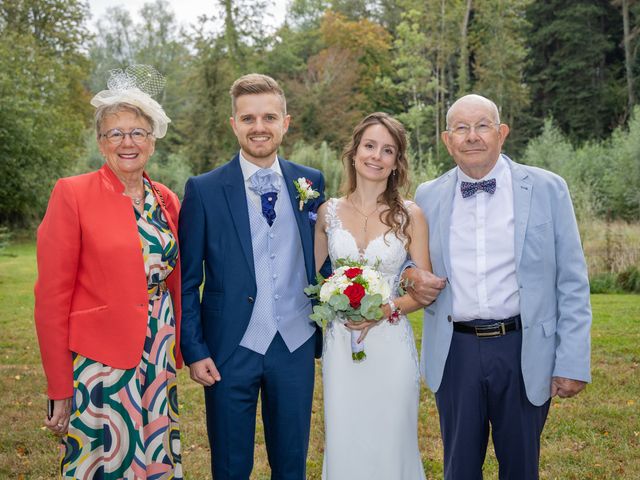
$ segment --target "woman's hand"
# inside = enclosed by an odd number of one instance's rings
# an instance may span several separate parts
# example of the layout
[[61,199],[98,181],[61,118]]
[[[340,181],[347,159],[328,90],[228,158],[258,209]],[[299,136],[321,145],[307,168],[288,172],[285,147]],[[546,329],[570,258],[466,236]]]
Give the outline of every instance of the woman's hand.
[[48,428],[55,434],[60,436],[67,433],[70,417],[72,405],[72,397],[59,400],[54,400],[53,414],[51,418],[46,418],[44,424]]
[[367,335],[369,330],[380,323],[380,321],[389,318],[391,311],[389,304],[384,304],[381,308],[383,312],[381,318],[377,320],[365,320],[361,322],[355,322],[347,321],[344,325],[349,329],[355,331],[362,331],[357,341],[358,344],[362,342]]

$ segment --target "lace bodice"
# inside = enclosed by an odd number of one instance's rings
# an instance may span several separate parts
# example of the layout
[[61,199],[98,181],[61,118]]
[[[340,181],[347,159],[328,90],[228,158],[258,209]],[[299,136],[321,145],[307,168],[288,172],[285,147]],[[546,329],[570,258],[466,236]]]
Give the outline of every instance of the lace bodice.
[[335,259],[348,258],[364,262],[371,266],[377,265],[378,269],[392,286],[399,272],[407,257],[405,246],[406,241],[399,238],[391,232],[379,236],[371,240],[364,250],[360,250],[353,235],[343,227],[337,212],[339,202],[334,197],[328,200],[326,216],[326,231],[328,238],[328,247],[329,255],[332,261],[332,267],[335,268]]

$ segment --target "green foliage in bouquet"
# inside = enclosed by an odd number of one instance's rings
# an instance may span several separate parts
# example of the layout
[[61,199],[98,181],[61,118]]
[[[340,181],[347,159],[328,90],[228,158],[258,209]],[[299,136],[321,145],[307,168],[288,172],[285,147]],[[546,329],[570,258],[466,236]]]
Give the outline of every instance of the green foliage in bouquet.
[[[354,323],[361,322],[367,320],[378,320],[382,315],[382,310],[380,307],[382,303],[382,295],[378,294],[367,294],[361,299],[359,308],[355,309],[350,305],[349,298],[344,294],[339,294],[331,297],[327,303],[319,303],[313,307],[313,312],[309,317],[321,328],[331,321],[335,320],[338,315]],[[310,285],[304,289],[305,294],[310,297],[315,299],[319,299],[321,287],[325,280],[319,273],[316,279],[316,284]],[[357,276],[354,280],[366,287],[367,283],[363,278]],[[345,261],[341,266],[360,266],[356,263],[350,264]]]

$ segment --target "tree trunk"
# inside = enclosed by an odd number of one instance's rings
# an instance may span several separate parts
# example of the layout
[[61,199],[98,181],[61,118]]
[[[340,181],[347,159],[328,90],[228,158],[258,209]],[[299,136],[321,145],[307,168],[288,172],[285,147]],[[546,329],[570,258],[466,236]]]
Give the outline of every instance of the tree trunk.
[[629,16],[629,0],[622,0],[623,27],[624,33],[624,42],[626,75],[628,94],[628,114],[630,115],[635,103],[633,70],[633,61],[631,53],[631,38]]
[[467,0],[466,8],[464,14],[463,21],[461,25],[460,56],[459,79],[458,83],[459,89],[459,95],[466,94],[469,87],[469,72],[468,70],[469,66],[468,31],[469,20],[472,7],[472,0]]

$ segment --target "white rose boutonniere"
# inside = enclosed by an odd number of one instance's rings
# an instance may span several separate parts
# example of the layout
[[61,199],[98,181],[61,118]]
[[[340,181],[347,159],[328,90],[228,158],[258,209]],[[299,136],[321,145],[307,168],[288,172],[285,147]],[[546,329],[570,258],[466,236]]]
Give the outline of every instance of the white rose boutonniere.
[[301,177],[293,181],[295,187],[298,193],[299,203],[299,210],[302,211],[305,203],[308,201],[319,197],[320,193],[312,188],[313,183],[309,180],[304,177]]

